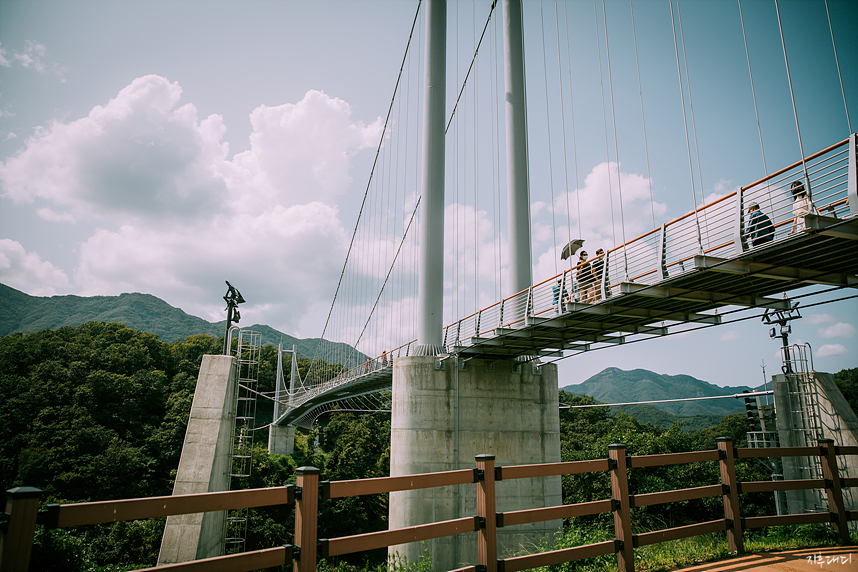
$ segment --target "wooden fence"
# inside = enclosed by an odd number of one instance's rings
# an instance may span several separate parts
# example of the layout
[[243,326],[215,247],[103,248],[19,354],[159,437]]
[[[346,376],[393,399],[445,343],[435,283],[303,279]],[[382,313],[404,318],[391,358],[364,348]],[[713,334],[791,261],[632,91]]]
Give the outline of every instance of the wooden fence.
[[[26,572],[37,523],[49,528],[68,527],[204,512],[295,503],[294,544],[146,570],[194,572],[240,572],[291,564],[295,572],[315,571],[317,559],[476,531],[478,562],[454,572],[510,572],[614,553],[620,571],[634,571],[634,548],[692,536],[725,531],[730,552],[743,552],[743,530],[756,528],[813,523],[832,523],[842,544],[849,544],[848,520],[858,520],[858,511],[846,511],[841,489],[858,486],[858,478],[841,478],[838,473],[836,455],[858,455],[858,447],[837,447],[832,440],[820,440],[818,446],[782,448],[734,448],[730,439],[719,438],[717,450],[627,457],[624,444],[611,445],[607,459],[532,465],[496,467],[493,455],[477,455],[475,468],[447,472],[320,483],[318,468],[304,467],[297,469],[297,484],[273,488],[48,506],[39,511],[40,490],[28,486],[7,490],[7,505],[0,521],[0,572]],[[317,520],[320,500],[464,484],[475,484],[477,515],[411,527],[330,539],[317,539]],[[496,528],[608,512],[614,516],[615,539],[571,548],[498,560]],[[609,471],[613,498],[578,504],[497,513],[495,503],[496,481]],[[633,535],[630,508],[718,496],[723,497],[724,519]],[[707,486],[643,494],[630,494],[627,469],[692,463],[718,462],[722,482]],[[741,517],[740,493],[825,489],[829,511],[783,516]],[[735,468],[736,459],[793,456],[820,458],[824,479],[747,482],[737,482]]]

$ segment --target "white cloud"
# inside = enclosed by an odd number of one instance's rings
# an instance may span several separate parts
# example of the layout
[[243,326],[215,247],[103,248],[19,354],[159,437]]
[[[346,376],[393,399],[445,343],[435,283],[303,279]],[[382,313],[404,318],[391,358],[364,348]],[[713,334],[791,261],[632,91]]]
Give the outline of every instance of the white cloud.
[[739,333],[733,330],[728,331],[723,333],[720,337],[720,341],[725,342],[730,342],[738,339],[741,337]]
[[15,63],[25,68],[32,69],[42,74],[51,72],[59,78],[62,83],[65,83],[64,75],[68,68],[46,61],[47,49],[44,45],[32,40],[25,40],[23,51],[12,50],[10,53],[4,48],[0,46],[0,66],[5,67],[12,67]]
[[811,324],[815,325],[823,323],[831,323],[836,321],[836,318],[830,314],[825,313],[821,314],[812,314],[805,317]]
[[854,338],[856,335],[856,328],[850,324],[843,322],[839,322],[831,326],[819,329],[819,335],[824,338]]
[[211,171],[215,163],[224,159],[227,147],[219,142],[225,129],[219,116],[214,115],[203,121],[198,120],[192,103],[177,108],[181,93],[179,85],[158,76],[151,75],[136,79],[105,106],[96,106],[87,117],[68,123],[55,122],[47,128],[41,128],[26,141],[26,147],[0,167],[3,194],[18,202],[30,202],[36,198],[46,199],[80,218],[97,217],[146,217],[163,221],[165,217],[194,215],[204,216],[221,207],[227,192],[224,182]]
[[[330,303],[348,241],[333,200],[348,190],[352,156],[377,142],[381,132],[380,119],[369,125],[352,120],[348,103],[311,90],[299,103],[257,108],[252,114],[251,149],[228,160],[228,145],[222,141],[226,128],[218,114],[199,120],[194,104],[181,102],[182,87],[157,75],[136,78],[105,105],[94,107],[86,117],[66,122],[57,121],[36,131],[17,154],[0,165],[0,193],[16,202],[38,204],[37,214],[45,221],[94,225],[90,236],[76,249],[80,257],[73,277],[82,295],[112,295],[132,291],[151,293],[188,312],[215,320],[223,318],[221,298],[225,279],[238,286],[249,303],[242,307],[243,323],[265,323],[293,333],[311,309]],[[26,258],[30,267],[41,265],[43,274],[53,268],[33,254]],[[42,280],[54,289],[69,283],[62,272],[62,279]]]
[[35,296],[52,296],[57,294],[57,289],[64,290],[69,286],[68,278],[64,272],[49,262],[43,260],[35,253],[27,253],[22,245],[16,241],[9,239],[0,239],[0,281],[9,286]]
[[834,356],[844,356],[849,354],[847,348],[840,344],[825,344],[818,349],[815,353],[815,357],[821,358],[825,357]]
[[[555,237],[552,241],[550,209],[545,209],[544,220],[540,220],[534,215],[534,228],[539,230],[543,224],[550,231],[534,233],[534,251],[538,252],[534,278],[535,283],[555,275],[555,256],[558,269],[562,269],[559,254],[555,255],[554,242],[558,251],[571,239],[585,238],[584,248],[592,256],[598,248],[610,249],[651,230],[653,226],[653,216],[658,217],[666,212],[667,204],[651,202],[649,181],[644,175],[622,172],[615,162],[604,162],[595,166],[586,177],[582,188],[561,194],[552,204],[556,219]],[[620,207],[620,189],[622,193],[622,211]],[[568,225],[565,219],[569,212]]]
[[380,117],[369,125],[351,121],[352,110],[348,103],[337,98],[331,98],[321,91],[311,90],[297,103],[272,107],[261,105],[249,115],[254,132],[250,135],[251,148],[247,151],[237,154],[232,162],[224,164],[221,172],[231,187],[239,186],[253,190],[253,194],[248,193],[235,208],[245,209],[274,201],[286,205],[305,203],[307,197],[330,203],[346,191],[352,180],[349,171],[351,157],[360,150],[377,146],[383,125]]

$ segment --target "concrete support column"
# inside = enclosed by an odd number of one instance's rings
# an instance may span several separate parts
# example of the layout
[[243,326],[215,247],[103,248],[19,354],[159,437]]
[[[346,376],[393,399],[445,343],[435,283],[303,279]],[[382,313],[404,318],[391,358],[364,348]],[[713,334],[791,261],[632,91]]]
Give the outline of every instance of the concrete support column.
[[510,295],[528,288],[532,285],[529,181],[525,79],[521,0],[503,0],[503,23],[506,135],[507,182],[508,188],[508,224],[510,267]]
[[[498,466],[560,462],[559,414],[557,370],[555,365],[544,365],[536,372],[532,363],[496,362],[473,359],[459,368],[455,356],[445,360],[426,356],[397,358],[394,364],[391,440],[391,476],[453,470],[473,467],[475,455],[494,454]],[[393,529],[477,514],[475,485],[390,493],[390,525]],[[562,503],[560,477],[504,480],[496,483],[498,512],[557,505]],[[446,570],[477,561],[477,538],[474,532],[427,542],[434,570]],[[530,546],[550,537],[560,527],[560,521],[496,529],[500,558],[523,545]],[[419,560],[423,547],[421,543],[390,547],[391,554],[397,552],[412,562]]]
[[[772,376],[777,418],[777,430],[781,447],[804,446],[816,446],[818,438],[832,439],[838,446],[858,446],[858,419],[832,378],[831,374],[822,372],[812,372],[808,374],[780,374]],[[820,478],[817,459],[806,457],[784,457],[782,461],[784,480]],[[810,511],[825,510],[825,501],[813,490],[786,491],[788,514],[799,514]],[[841,458],[841,477],[858,477],[858,459],[848,455]],[[803,429],[808,427],[808,421],[801,411],[816,410],[821,435],[808,437]],[[798,396],[798,381],[800,375],[809,375],[813,388],[812,395]],[[858,497],[852,489],[844,489],[844,501],[847,510],[858,510]]]
[[269,426],[269,433],[268,450],[269,454],[290,455],[294,453],[295,425],[275,425],[273,424]]
[[[173,491],[173,495],[223,491],[229,490],[235,416],[236,378],[235,357],[223,355],[207,355],[203,356]],[[225,514],[221,511],[182,515],[168,516],[158,559],[158,566],[218,556],[223,553]]]
[[426,32],[424,82],[424,122],[422,160],[420,240],[418,286],[418,326],[416,355],[435,355],[442,352],[444,221],[445,193],[445,132],[446,64],[446,23],[447,7],[446,0],[426,0]]

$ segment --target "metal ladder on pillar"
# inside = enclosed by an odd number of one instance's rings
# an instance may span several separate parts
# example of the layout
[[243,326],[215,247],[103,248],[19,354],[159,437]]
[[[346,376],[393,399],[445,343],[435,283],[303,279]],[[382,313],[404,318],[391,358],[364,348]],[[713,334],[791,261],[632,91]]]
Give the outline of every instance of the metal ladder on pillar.
[[[816,446],[818,441],[824,437],[820,418],[818,388],[814,379],[811,349],[808,344],[796,345],[789,346],[787,369],[789,407],[793,419],[798,420],[791,429],[793,436],[793,443],[797,446]],[[818,456],[802,457],[801,479],[822,479],[823,475]],[[816,509],[820,511],[828,510],[822,490],[814,490]]]
[[[236,366],[238,370],[235,398],[235,423],[232,454],[230,465],[230,490],[248,489],[252,463],[253,433],[257,402],[258,380],[261,346],[261,333],[239,329],[236,353]],[[224,543],[225,553],[230,554],[244,551],[245,547],[248,513],[248,509],[227,511]]]

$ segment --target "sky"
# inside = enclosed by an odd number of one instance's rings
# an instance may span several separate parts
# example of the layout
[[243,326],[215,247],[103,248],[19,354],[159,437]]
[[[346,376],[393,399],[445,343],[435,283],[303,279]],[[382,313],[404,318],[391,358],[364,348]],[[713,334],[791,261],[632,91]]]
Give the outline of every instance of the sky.
[[[422,19],[417,22],[410,56],[402,63],[418,2],[401,0],[92,1],[0,0],[0,282],[35,296],[149,293],[208,321],[224,320],[225,279],[237,286],[248,301],[242,308],[242,324],[262,323],[301,338],[321,335],[358,217],[392,230],[388,236],[355,233],[356,251],[378,242],[393,253],[418,195]],[[587,237],[587,248],[611,247],[691,210],[695,203],[725,194],[801,158],[795,116],[806,155],[845,139],[858,123],[858,5],[848,0],[828,1],[841,84],[824,0],[782,0],[778,2],[795,102],[794,112],[774,1],[745,1],[740,5],[734,1],[613,1],[601,2],[526,2],[524,12],[534,279],[545,279],[563,268],[557,254],[567,236]],[[504,292],[506,211],[496,191],[504,186],[503,103],[498,12],[493,19],[447,138],[445,324],[495,301]],[[561,386],[579,383],[608,366],[689,375],[720,385],[755,385],[779,370],[778,344],[756,318],[689,333],[583,354],[559,362]],[[858,367],[858,302],[850,299],[808,307],[794,324],[791,341],[811,344],[817,371]],[[490,1],[449,2],[447,110],[450,114],[488,15]],[[365,336],[370,351],[405,341],[415,291],[400,273],[399,290],[390,289],[378,312],[403,327]],[[391,216],[361,208],[366,190],[371,199],[392,201]],[[381,258],[361,272],[380,283],[386,267]],[[804,306],[852,295],[841,291],[801,299]],[[405,70],[387,132],[384,127],[401,66]],[[370,180],[381,134],[385,135],[374,179]],[[622,189],[622,214],[608,200]],[[399,261],[411,265],[414,251],[404,247]],[[359,331],[346,323],[339,332]]]

